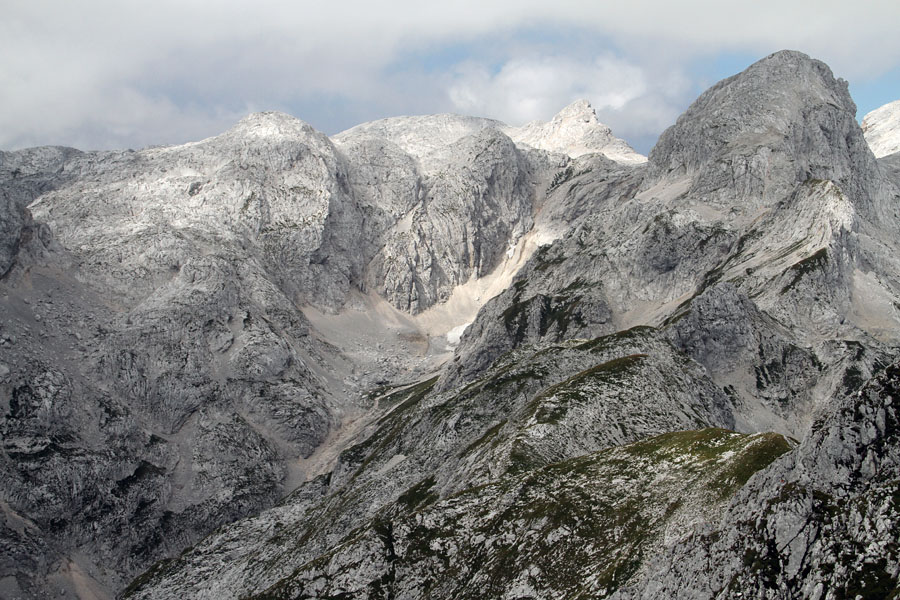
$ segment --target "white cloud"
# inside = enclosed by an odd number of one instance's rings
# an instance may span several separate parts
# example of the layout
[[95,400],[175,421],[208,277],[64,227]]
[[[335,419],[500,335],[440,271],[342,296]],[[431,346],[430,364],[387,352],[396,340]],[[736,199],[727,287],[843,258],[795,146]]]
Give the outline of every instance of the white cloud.
[[648,85],[642,68],[611,56],[602,56],[586,63],[562,56],[527,59],[513,59],[505,63],[497,73],[492,74],[486,66],[470,63],[459,68],[448,89],[448,94],[456,109],[464,113],[488,115],[516,125],[532,120],[543,118],[578,98],[589,98],[597,109],[621,109],[631,101],[647,92]]
[[672,67],[640,66],[624,59],[607,54],[585,61],[560,56],[510,60],[494,73],[485,65],[469,63],[459,68],[447,86],[447,93],[457,112],[495,118],[513,125],[520,125],[532,120],[545,120],[576,99],[583,98],[590,100],[601,121],[611,126],[616,134],[641,145],[646,136],[654,137],[666,126],[672,123],[686,103],[690,101],[691,88],[685,75]]
[[[670,118],[696,90],[661,83],[672,75],[690,81],[689,61],[727,51],[762,55],[786,47],[800,49],[829,62],[840,77],[870,77],[900,64],[900,38],[895,32],[900,6],[895,0],[805,1],[762,0],[744,5],[696,0],[619,2],[571,0],[463,1],[443,4],[408,0],[381,3],[352,0],[315,4],[293,0],[259,0],[253,3],[234,0],[161,0],[141,3],[116,0],[5,0],[0,31],[0,149],[40,143],[64,143],[95,147],[184,141],[223,130],[249,106],[276,108],[311,105],[319,98],[337,98],[352,106],[376,106],[383,115],[417,109],[433,112],[450,108],[498,115],[510,121],[549,117],[575,95],[589,98],[612,127],[618,117],[640,116],[647,125],[630,125],[636,131]],[[463,56],[428,70],[393,73],[397,64],[451,45],[480,44],[490,39],[493,69],[482,56]],[[569,48],[561,31],[601,39],[615,54]],[[521,32],[556,31],[556,40],[534,42],[547,58],[540,58]]]

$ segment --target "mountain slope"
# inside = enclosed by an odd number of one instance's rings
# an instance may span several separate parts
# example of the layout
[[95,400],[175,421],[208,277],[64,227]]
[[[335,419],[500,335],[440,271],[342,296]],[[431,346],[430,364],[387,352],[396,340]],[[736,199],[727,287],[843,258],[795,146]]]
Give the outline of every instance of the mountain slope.
[[842,398],[818,416],[802,445],[740,491],[725,516],[667,549],[637,581],[612,598],[650,598],[673,597],[679,594],[696,598],[715,598],[746,594],[761,598],[894,598],[900,591],[897,574],[900,563],[896,542],[898,533],[898,491],[897,398],[900,373],[897,362],[887,367],[857,391]]
[[566,154],[574,158],[591,153],[599,153],[614,161],[627,164],[637,164],[645,162],[646,158],[636,152],[624,141],[615,137],[609,128],[598,121],[596,114],[588,101],[582,99],[574,102],[566,107],[546,123],[535,121],[520,127],[508,127],[503,130],[517,143],[543,150]]
[[[3,448],[1,592],[29,597],[60,588],[82,597],[122,592],[126,580],[162,557],[122,593],[132,598],[344,597],[674,597],[683,589],[710,599],[737,585],[766,597],[813,595],[823,588],[870,592],[895,588],[892,408],[900,315],[899,188],[888,157],[876,161],[856,123],[847,85],[820,62],[789,50],[769,56],[704,93],[662,137],[645,164],[622,164],[593,151],[575,158],[557,152],[607,139],[588,106],[578,102],[549,123],[512,131],[493,121],[443,115],[392,119],[360,126],[329,139],[300,121],[278,113],[252,115],[225,134],[189,145],[122,153],[81,153],[50,148],[4,154],[0,165],[10,218],[0,337]],[[870,558],[878,564],[859,580],[844,576]],[[791,537],[800,521],[816,523],[814,534]],[[840,555],[843,541],[859,546],[859,559]]]
[[[516,477],[503,478],[434,503],[427,480],[397,499],[398,506],[387,505],[379,516],[318,560],[304,565],[255,598],[328,597],[381,597],[388,588],[396,598],[431,597],[478,598],[561,597],[599,595],[631,576],[644,555],[667,536],[679,536],[754,473],[789,448],[782,437],[768,434],[746,437],[717,429],[671,434],[566,461]],[[409,504],[417,509],[408,515]]]
[[[552,178],[535,223],[551,229],[565,221],[571,229],[534,253],[507,290],[487,303],[464,334],[453,359],[436,377],[379,397],[379,418],[342,452],[330,473],[304,486],[277,507],[224,530],[134,584],[131,597],[162,598],[181,593],[214,597],[445,597],[486,592],[487,597],[555,597],[568,593],[607,597],[673,598],[687,585],[700,597],[716,597],[737,572],[743,589],[781,589],[770,547],[794,530],[786,515],[783,529],[772,530],[753,517],[732,519],[761,504],[744,505],[750,494],[778,499],[782,479],[807,477],[797,461],[816,461],[827,472],[836,461],[844,475],[870,468],[843,458],[861,445],[837,432],[861,426],[864,439],[891,439],[889,420],[879,409],[841,409],[889,380],[898,340],[897,188],[866,146],[847,88],[825,65],[797,52],[781,52],[766,58],[703,94],[659,141],[645,166],[619,171],[600,160],[564,164]],[[624,445],[656,434],[712,426],[735,428],[748,434],[772,429],[802,440],[796,449],[785,444],[760,463],[741,453],[734,466],[749,475],[785,450],[774,466],[715,499],[687,502],[657,470],[651,491],[621,474],[645,464]],[[884,525],[875,543],[887,543],[892,514],[881,491],[863,512]],[[814,566],[835,563],[809,558],[802,571],[786,570],[789,590],[815,588]],[[897,585],[890,548],[870,555],[885,562],[873,580],[880,586]],[[863,539],[860,527],[820,530],[823,545]],[[582,536],[594,526],[620,532],[608,546]],[[709,544],[746,535],[747,554],[726,546],[704,555]],[[638,521],[605,522],[637,495],[646,503],[625,512]],[[679,529],[679,500],[693,507],[694,526]],[[707,555],[722,575],[705,585],[702,572]],[[800,557],[818,541],[801,536],[791,551]],[[616,474],[598,466],[598,456],[616,457]],[[725,448],[712,459],[723,465],[735,456]],[[892,457],[896,446],[888,440],[876,451]],[[563,505],[573,521],[557,528]],[[632,563],[615,551],[622,546],[633,550]],[[677,444],[701,433],[663,438]],[[870,429],[865,415],[887,420]],[[655,576],[659,564],[671,578]]]
[[[414,132],[406,137],[428,143],[439,171],[431,174],[414,155],[381,136],[345,136],[339,146],[298,119],[279,113],[252,114],[224,134],[190,144],[137,151],[84,153],[64,148],[39,148],[0,154],[2,225],[2,344],[3,510],[16,542],[3,550],[2,593],[36,596],[51,588],[108,596],[139,569],[198,540],[217,526],[262,509],[330,465],[352,432],[377,418],[368,392],[377,384],[432,370],[448,356],[447,332],[471,320],[492,289],[501,288],[535,247],[526,237],[540,208],[549,173],[571,159],[515,146],[493,123],[437,140]],[[474,287],[445,303],[455,289]],[[426,130],[442,118],[422,118]]]

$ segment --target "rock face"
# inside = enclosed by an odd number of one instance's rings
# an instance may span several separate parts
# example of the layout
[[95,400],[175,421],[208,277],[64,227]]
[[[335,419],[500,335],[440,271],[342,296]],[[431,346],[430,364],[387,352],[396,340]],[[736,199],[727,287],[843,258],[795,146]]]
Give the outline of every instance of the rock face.
[[431,154],[442,150],[465,137],[477,134],[485,130],[503,128],[503,123],[494,120],[449,114],[389,118],[362,124],[333,136],[335,143],[342,146],[359,139],[373,138],[388,141],[416,159],[427,173],[434,171],[429,158]]
[[[579,594],[601,595],[632,575],[642,556],[667,536],[678,536],[742,484],[747,461],[761,468],[789,447],[782,437],[770,433],[747,437],[720,429],[667,435],[562,462],[521,476],[505,478],[437,502],[426,479],[354,536],[317,561],[303,565],[254,598],[328,596],[378,597],[388,588],[396,598],[436,597],[447,598],[564,597]],[[723,461],[710,457],[728,453]]]
[[[280,498],[289,475],[288,460],[313,452],[337,417],[334,403],[307,364],[316,352],[303,319],[278,282],[222,231],[226,241],[209,249],[210,232],[193,230],[189,225],[152,227],[159,214],[137,224],[119,198],[82,193],[87,183],[114,186],[110,172],[143,160],[127,154],[85,155],[70,153],[62,172],[72,174],[40,194],[33,210],[54,212],[63,247],[54,240],[47,225],[32,223],[25,206],[33,185],[11,186],[22,226],[3,285],[0,360],[3,364],[2,449],[4,534],[2,596],[12,598],[64,592],[87,597],[108,595],[149,563],[178,550],[219,525],[254,512]],[[33,169],[32,182],[53,176],[42,169],[40,152],[16,157]],[[106,221],[90,212],[92,202],[109,204]],[[138,187],[136,169],[123,181]]]
[[888,598],[896,593],[900,557],[897,552],[898,518],[896,495],[900,488],[897,435],[897,398],[900,382],[900,366],[893,363],[857,391],[839,400],[828,414],[820,414],[797,450],[783,457],[739,492],[721,521],[681,540],[651,564],[637,585],[629,585],[612,598],[651,598],[674,597],[713,598],[747,595],[759,598]]
[[465,137],[429,154],[431,175],[412,173],[408,189],[416,194],[401,204],[407,209],[396,214],[399,221],[385,233],[369,264],[365,284],[366,288],[375,290],[402,310],[417,313],[447,299],[454,288],[474,277],[479,278],[494,270],[509,247],[531,229],[537,188],[545,165],[516,148],[510,139],[493,128]]
[[[39,148],[0,154],[3,297],[0,354],[3,401],[3,509],[10,545],[3,547],[2,595],[30,597],[57,591],[108,596],[153,561],[178,552],[216,527],[264,508],[328,465],[338,451],[324,442],[335,429],[375,418],[368,392],[376,385],[433,362],[443,346],[430,349],[427,334],[402,313],[379,307],[396,322],[341,332],[341,312],[373,321],[366,294],[380,296],[408,313],[418,313],[446,299],[456,286],[492,272],[530,229],[551,172],[571,159],[515,146],[494,121],[442,116],[400,120],[392,126],[369,124],[331,140],[295,118],[278,112],[251,115],[224,134],[195,143],[137,151],[84,153],[64,148]],[[360,351],[360,333],[373,342],[372,350]]]
[[23,226],[30,221],[30,213],[21,210],[5,190],[0,193],[0,212],[3,216],[3,222],[0,226],[0,234],[2,241],[0,245],[0,271],[5,275],[12,265],[18,252],[21,239]]
[[[550,598],[581,595],[603,598],[844,597],[889,597],[898,589],[896,394],[900,340],[899,183],[892,156],[875,160],[857,124],[847,86],[822,63],[788,50],[768,57],[703,93],[639,165],[601,126],[587,103],[574,103],[550,122],[513,130],[493,121],[447,115],[396,118],[362,125],[329,139],[299,120],[275,112],[252,115],[223,135],[183,146],[104,154],[37,148],[1,155],[2,291],[0,298],[0,595],[153,598]],[[466,328],[455,346],[443,334]]]
[[863,118],[862,127],[866,140],[876,157],[880,158],[900,151],[900,100],[896,100],[870,112]]

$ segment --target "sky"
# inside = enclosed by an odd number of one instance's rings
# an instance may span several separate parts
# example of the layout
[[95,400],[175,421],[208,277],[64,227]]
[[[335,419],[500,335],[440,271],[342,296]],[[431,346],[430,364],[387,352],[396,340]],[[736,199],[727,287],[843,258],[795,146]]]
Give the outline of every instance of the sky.
[[763,0],[742,3],[690,0],[574,1],[490,0],[358,2],[159,0],[153,2],[126,0],[2,0],[0,27],[0,149],[9,150],[44,144],[67,145],[87,150],[133,148],[198,140],[223,132],[249,112],[280,109],[331,135],[362,122],[392,116],[449,112],[494,118],[516,126],[535,119],[546,120],[575,99],[588,98],[602,122],[644,154],[648,152],[661,132],[707,87],[781,48],[799,50],[828,63],[836,75],[849,81],[860,119],[871,110],[900,98],[900,3],[895,0]]

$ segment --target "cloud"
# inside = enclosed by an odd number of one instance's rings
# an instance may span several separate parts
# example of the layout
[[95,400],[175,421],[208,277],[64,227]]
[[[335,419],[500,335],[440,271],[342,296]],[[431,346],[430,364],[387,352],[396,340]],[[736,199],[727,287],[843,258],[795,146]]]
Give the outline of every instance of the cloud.
[[[872,78],[900,65],[899,2],[878,0],[794,2],[765,0],[745,5],[695,0],[680,2],[637,0],[629,3],[535,0],[439,3],[404,0],[384,4],[354,0],[321,4],[281,0],[236,1],[168,0],[147,3],[95,0],[85,3],[60,0],[6,0],[0,34],[0,149],[53,142],[88,147],[135,147],[153,143],[174,143],[218,133],[251,108],[287,110],[329,132],[354,124],[347,119],[455,109],[498,115],[509,121],[548,118],[575,95],[589,98],[617,133],[650,136],[678,113],[697,91],[698,78],[691,66],[725,52],[761,55],[786,47],[800,49],[826,61],[845,78]],[[625,124],[631,117],[643,119],[641,124]]]
[[470,63],[460,66],[447,86],[447,94],[457,112],[495,118],[513,125],[520,125],[533,120],[544,120],[576,99],[589,99],[601,120],[612,127],[615,133],[641,145],[648,136],[654,139],[663,128],[672,122],[691,98],[692,89],[685,75],[673,68],[662,69],[652,66],[641,66],[608,53],[589,60],[578,60],[563,56],[511,59],[493,72],[488,65]]
[[545,117],[549,111],[557,110],[572,100],[583,97],[590,98],[596,108],[620,109],[636,98],[646,93],[648,84],[641,68],[616,58],[608,56],[599,57],[587,63],[557,56],[531,59],[513,59],[505,63],[497,73],[492,74],[487,66],[472,63],[461,66],[448,90],[451,101],[461,111],[498,117],[512,124],[518,124]]

